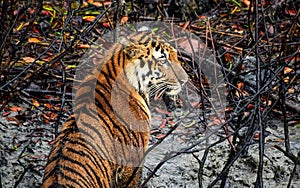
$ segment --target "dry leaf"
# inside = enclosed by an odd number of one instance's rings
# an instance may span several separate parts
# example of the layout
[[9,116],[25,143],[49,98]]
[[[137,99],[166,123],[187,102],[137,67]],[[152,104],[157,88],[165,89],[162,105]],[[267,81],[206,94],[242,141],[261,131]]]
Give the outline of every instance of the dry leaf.
[[160,139],[165,137],[167,135],[163,134],[158,134],[160,135],[155,136],[155,138]]
[[31,63],[35,61],[35,58],[29,57],[23,57],[23,60],[27,63]]
[[94,16],[85,16],[84,15],[83,20],[89,22],[93,22],[94,21],[96,17]]
[[6,117],[6,116],[10,115],[11,112],[4,112],[2,115],[2,117]]
[[103,22],[105,23],[102,23],[102,26],[106,28],[109,28],[110,26],[111,25],[107,22]]
[[52,105],[49,103],[45,103],[44,106],[49,109],[51,109]]
[[243,3],[248,7],[249,7],[251,3],[250,2],[249,0],[243,0]]
[[167,122],[166,118],[165,120],[164,118],[162,122],[159,127],[160,128],[164,128],[166,126]]
[[31,43],[40,43],[41,41],[37,38],[28,38],[28,42]]
[[121,19],[121,24],[125,24],[128,20],[128,16],[123,16]]
[[16,117],[7,117],[6,120],[9,121],[10,121],[10,123],[17,125],[19,125],[20,122],[19,121]]
[[293,88],[291,88],[289,89],[288,90],[289,93],[294,93],[295,91],[295,89]]
[[292,68],[286,67],[284,69],[284,74],[287,74],[292,72],[294,70]]
[[39,107],[40,105],[38,101],[36,99],[32,98],[32,102],[35,107]]
[[80,44],[76,47],[79,49],[86,49],[90,48],[90,45],[84,44]]
[[14,112],[17,112],[22,111],[23,108],[22,107],[14,106],[15,107],[10,107],[9,109]]
[[249,110],[254,109],[254,105],[252,104],[248,104],[247,109]]

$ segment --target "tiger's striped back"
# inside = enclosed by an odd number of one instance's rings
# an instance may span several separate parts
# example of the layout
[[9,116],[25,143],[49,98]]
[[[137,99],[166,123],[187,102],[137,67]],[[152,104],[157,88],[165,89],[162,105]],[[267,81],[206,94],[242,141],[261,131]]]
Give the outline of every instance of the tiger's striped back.
[[106,57],[102,66],[94,70],[92,74],[86,77],[76,94],[74,113],[63,126],[60,134],[57,138],[49,157],[44,176],[42,187],[139,187],[140,178],[144,155],[147,148],[150,134],[150,125],[149,96],[158,93],[165,93],[171,95],[175,95],[181,90],[181,86],[188,80],[188,76],[178,62],[176,50],[166,43],[157,41],[150,38],[148,33],[138,33],[131,37],[132,44],[128,46],[117,44],[112,47]]

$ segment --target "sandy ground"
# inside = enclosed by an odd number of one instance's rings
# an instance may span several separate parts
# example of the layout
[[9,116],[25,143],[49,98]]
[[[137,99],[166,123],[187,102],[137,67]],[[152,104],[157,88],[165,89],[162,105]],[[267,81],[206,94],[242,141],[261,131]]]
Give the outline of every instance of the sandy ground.
[[[0,126],[0,165],[1,183],[3,188],[18,187],[39,187],[41,183],[44,165],[51,146],[49,142],[53,140],[53,133],[54,129],[50,124],[45,124],[39,119],[41,112],[37,111],[33,111],[28,114],[32,117],[18,124],[14,121],[7,121],[7,117],[15,117],[16,113],[11,113],[9,116],[0,118],[1,123]],[[145,186],[150,187],[199,187],[198,174],[199,165],[197,158],[201,160],[205,147],[219,139],[216,135],[212,135],[205,139],[210,132],[200,133],[197,123],[189,127],[185,127],[182,125],[189,125],[189,122],[185,122],[181,125],[156,148],[147,156],[144,171],[144,180],[156,166],[167,156],[176,153],[185,149],[198,142],[200,143],[193,148],[194,152],[194,156],[190,153],[181,154],[176,157],[165,162]],[[280,152],[272,147],[275,144],[282,146],[284,144],[278,140],[283,139],[283,128],[280,122],[272,120],[270,123],[276,125],[274,129],[268,128],[267,131],[271,133],[266,139],[265,155],[264,162],[264,183],[265,187],[287,187],[289,177],[293,167],[293,163]],[[253,187],[255,181],[258,161],[258,143],[254,142],[243,157],[239,157],[230,170],[226,187]],[[210,149],[204,168],[203,177],[203,187],[207,187],[216,177],[220,172],[228,158],[230,149],[227,140]],[[171,124],[166,124],[164,128],[159,128],[164,117],[162,114],[157,113],[153,115],[151,144],[157,142],[170,128]],[[300,129],[290,127],[291,145],[294,153],[300,151]],[[294,178],[292,182],[292,187],[299,187],[300,183],[300,171],[298,167]],[[191,121],[196,117],[191,117],[186,121]]]

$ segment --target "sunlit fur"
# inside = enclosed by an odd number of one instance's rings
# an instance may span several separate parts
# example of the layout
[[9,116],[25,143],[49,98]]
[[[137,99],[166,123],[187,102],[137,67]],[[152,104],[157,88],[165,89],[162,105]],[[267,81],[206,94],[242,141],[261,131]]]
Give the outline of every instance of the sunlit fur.
[[129,37],[132,45],[117,44],[112,47],[107,55],[105,64],[99,70],[95,69],[92,75],[87,76],[83,81],[81,86],[76,93],[74,113],[63,126],[61,132],[57,138],[49,157],[44,176],[42,187],[119,187],[138,187],[140,183],[140,178],[144,154],[147,148],[150,134],[150,126],[149,95],[161,94],[176,95],[181,90],[181,86],[188,80],[188,76],[178,62],[176,50],[166,43],[153,40],[146,33],[138,33]]

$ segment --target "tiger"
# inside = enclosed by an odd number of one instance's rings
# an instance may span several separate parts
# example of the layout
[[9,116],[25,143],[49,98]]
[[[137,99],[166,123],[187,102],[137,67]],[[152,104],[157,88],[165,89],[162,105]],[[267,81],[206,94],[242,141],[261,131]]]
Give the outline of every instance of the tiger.
[[150,96],[156,95],[160,96],[164,95],[175,96],[180,92],[189,78],[178,59],[177,50],[168,43],[160,39],[155,38],[147,32],[137,32],[126,39],[128,43],[120,42],[111,47],[104,59],[104,63],[83,79],[81,86],[76,93],[76,103],[72,114],[63,126],[53,145],[47,161],[43,178],[42,187],[96,187],[110,188],[115,187],[139,187],[140,183],[144,157],[147,150],[150,134],[150,126],[151,114],[149,108]]

